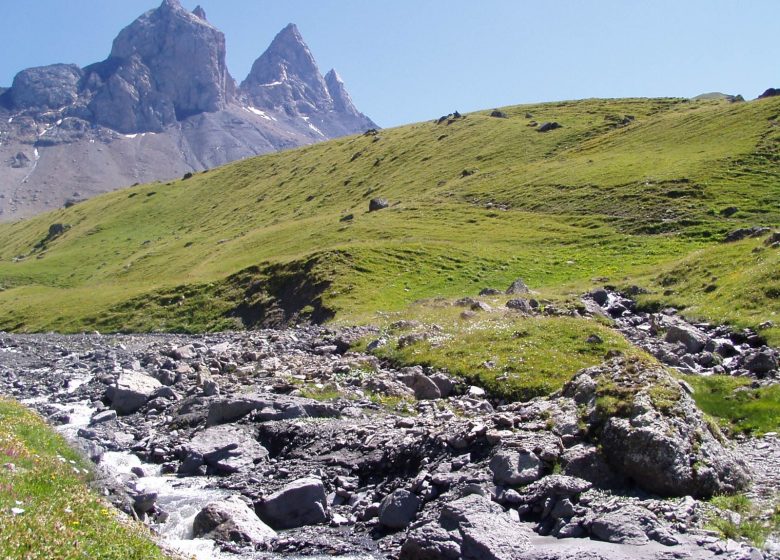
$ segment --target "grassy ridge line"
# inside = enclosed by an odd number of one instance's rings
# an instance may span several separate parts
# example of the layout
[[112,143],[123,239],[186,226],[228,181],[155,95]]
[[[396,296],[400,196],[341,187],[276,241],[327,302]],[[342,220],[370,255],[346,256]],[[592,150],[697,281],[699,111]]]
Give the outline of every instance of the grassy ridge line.
[[[17,224],[0,224],[0,319],[0,329],[80,331],[108,312],[118,320],[107,328],[122,328],[120,315],[131,313],[125,304],[137,298],[224,283],[229,275],[253,266],[304,263],[312,256],[349,252],[350,258],[322,266],[333,287],[322,298],[344,320],[364,317],[379,308],[397,309],[423,296],[468,294],[481,284],[503,283],[513,276],[528,276],[536,287],[587,285],[594,276],[619,280],[668,264],[707,244],[727,230],[743,225],[780,223],[780,175],[775,149],[780,133],[775,124],[780,105],[777,100],[736,104],[663,100],[590,100],[507,108],[508,120],[476,113],[448,124],[423,123],[380,132],[380,137],[358,136],[239,162],[182,181],[141,186],[109,194]],[[53,223],[66,223],[72,228],[41,251],[31,251]],[[528,111],[538,120],[558,120],[565,127],[542,135],[529,126]],[[373,196],[387,197],[395,204],[388,210],[367,215],[367,200]],[[131,323],[142,330],[180,328],[159,317]],[[719,212],[736,204],[740,210],[728,219]],[[615,120],[629,114],[636,118],[625,127]],[[53,315],[51,301],[57,301],[64,311]],[[414,272],[432,272],[431,282]],[[339,219],[353,213],[351,222]]]
[[16,402],[0,398],[0,477],[0,557],[36,560],[96,558],[123,560],[131,559],[148,560],[171,558],[160,551],[151,539],[151,535],[142,525],[119,519],[115,511],[86,488],[90,466],[57,434],[38,416]]

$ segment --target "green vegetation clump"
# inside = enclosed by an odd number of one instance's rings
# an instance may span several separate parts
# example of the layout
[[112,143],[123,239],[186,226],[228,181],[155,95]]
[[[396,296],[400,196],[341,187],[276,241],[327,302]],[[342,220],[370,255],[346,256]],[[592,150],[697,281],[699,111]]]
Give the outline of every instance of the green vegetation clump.
[[750,379],[740,377],[722,376],[712,376],[706,377],[690,375],[683,377],[694,389],[694,399],[701,410],[718,420],[720,427],[728,432],[761,434],[766,432],[775,431],[780,427],[780,386],[774,385],[755,389],[750,386]]
[[19,404],[5,399],[0,399],[0,506],[0,557],[48,560],[94,558],[124,560],[165,559],[165,555],[155,546],[147,529],[141,525],[119,518],[115,510],[87,489],[89,465],[37,416]]
[[[501,309],[462,316],[464,308],[442,300],[416,303],[404,311],[382,319],[388,343],[375,350],[376,354],[401,366],[422,365],[444,370],[465,381],[483,387],[496,398],[513,401],[548,395],[560,389],[580,369],[601,363],[609,350],[629,354],[637,353],[622,336],[596,321],[566,316],[525,316],[511,310]],[[596,343],[587,340],[595,333],[601,341]],[[503,300],[493,300],[497,307]]]
[[767,516],[744,494],[737,494],[729,496],[717,496],[712,498],[710,502],[719,511],[710,513],[707,525],[720,533],[722,537],[735,540],[742,539],[746,540],[758,548],[762,548],[770,535],[780,531],[780,502],[776,503],[773,512]]

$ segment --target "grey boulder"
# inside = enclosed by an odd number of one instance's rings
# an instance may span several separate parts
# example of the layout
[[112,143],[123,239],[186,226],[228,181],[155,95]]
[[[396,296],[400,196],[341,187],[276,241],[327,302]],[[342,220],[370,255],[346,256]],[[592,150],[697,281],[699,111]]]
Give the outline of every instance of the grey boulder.
[[518,278],[508,287],[505,293],[508,295],[516,295],[529,294],[530,290],[523,280],[524,279]]
[[258,516],[276,530],[290,529],[307,525],[313,525],[326,522],[328,518],[327,514],[326,493],[322,481],[315,478],[303,478],[289,484],[256,505],[256,511]]
[[156,390],[163,386],[157,379],[144,374],[135,372],[128,372],[120,375],[114,385],[110,386],[107,390],[106,396],[111,403],[112,408],[120,415],[130,414],[137,411],[147,403],[152,397]]
[[406,528],[416,515],[421,503],[419,498],[415,495],[404,489],[398,489],[388,495],[382,500],[379,511],[379,521],[381,525],[387,528],[397,530]]
[[409,368],[415,371],[403,374],[399,379],[407,386],[414,391],[415,398],[419,400],[433,400],[441,398],[442,394],[437,384],[429,377],[422,373],[421,368]]
[[704,349],[708,341],[708,337],[704,333],[693,327],[686,325],[672,325],[668,330],[665,337],[665,341],[671,343],[682,343],[685,347],[687,352],[693,354],[700,352]]
[[333,418],[339,415],[338,410],[331,405],[307,398],[257,393],[253,393],[244,395],[216,400],[210,404],[207,420],[207,425],[212,426],[237,420],[250,413],[254,413],[254,419],[258,421],[285,420],[307,417],[320,417]]
[[210,503],[196,515],[193,525],[193,533],[196,538],[208,538],[224,542],[233,542],[245,544],[258,544],[276,536],[276,532],[260,520],[251,508],[238,497],[232,496],[219,502]]
[[510,451],[501,451],[494,455],[489,464],[489,468],[493,474],[493,479],[496,484],[513,486],[531,483],[539,479],[542,474],[542,462],[532,451],[522,450],[516,451],[512,450]]

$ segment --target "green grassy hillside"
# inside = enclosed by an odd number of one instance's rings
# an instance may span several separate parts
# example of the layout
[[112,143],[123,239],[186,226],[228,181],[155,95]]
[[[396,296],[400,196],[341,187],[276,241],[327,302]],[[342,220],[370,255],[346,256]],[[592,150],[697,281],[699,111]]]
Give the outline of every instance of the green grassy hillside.
[[[242,161],[180,181],[139,186],[109,194],[19,223],[0,225],[0,329],[21,331],[140,330],[208,330],[267,324],[297,317],[350,322],[372,320],[377,311],[398,311],[422,297],[471,295],[487,285],[502,287],[518,276],[547,297],[568,297],[597,284],[640,284],[652,291],[647,297],[688,306],[698,315],[749,325],[771,319],[778,310],[778,250],[763,248],[761,239],[721,245],[723,235],[737,227],[780,224],[780,98],[744,103],[666,99],[588,100],[503,108],[508,118],[491,118],[489,110],[440,123],[427,122]],[[375,196],[390,200],[390,208],[368,214],[368,201]],[[557,121],[563,127],[541,134],[531,122]],[[55,222],[68,226],[64,234],[42,243]],[[767,332],[772,340],[780,339],[776,329]]]

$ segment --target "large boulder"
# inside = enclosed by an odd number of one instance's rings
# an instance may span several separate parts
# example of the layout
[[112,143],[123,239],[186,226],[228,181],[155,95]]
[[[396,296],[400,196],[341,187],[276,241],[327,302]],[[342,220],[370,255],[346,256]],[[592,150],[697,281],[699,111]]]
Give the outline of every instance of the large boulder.
[[496,484],[510,486],[527,484],[538,480],[542,474],[542,461],[531,451],[522,449],[516,450],[501,451],[494,455],[489,463],[489,467],[493,475],[493,479]]
[[462,537],[449,532],[434,523],[429,523],[410,532],[400,551],[400,560],[458,560],[462,559],[461,548]]
[[276,532],[260,520],[252,509],[238,497],[232,496],[219,502],[210,503],[197,514],[193,523],[193,533],[195,538],[208,538],[224,542],[233,542],[245,544],[259,544],[276,536]]
[[110,386],[107,390],[106,395],[112,407],[118,414],[123,415],[130,414],[137,411],[147,403],[162,385],[157,379],[141,373],[135,372],[127,372],[120,375],[114,385]]
[[693,354],[701,352],[705,347],[708,341],[708,337],[705,334],[694,327],[680,324],[682,325],[672,325],[668,330],[665,337],[665,341],[669,343],[682,343],[685,347],[687,352]]
[[652,365],[639,359],[618,359],[584,370],[565,386],[562,395],[573,398],[579,389],[578,377],[587,376],[596,383],[594,398],[589,400],[584,412],[589,422],[589,436],[599,444],[604,458],[617,475],[631,481],[642,489],[663,496],[691,496],[705,498],[717,494],[730,493],[746,488],[751,480],[745,463],[733,451],[715,425],[706,421],[693,400],[674,378],[661,365]]
[[327,514],[326,493],[322,481],[315,478],[303,478],[289,484],[277,492],[262,500],[256,507],[256,512],[261,519],[277,530],[290,529],[307,525],[313,525],[326,522],[328,518]]
[[179,474],[186,475],[200,474],[202,466],[206,468],[206,472],[210,474],[230,474],[251,469],[256,464],[268,458],[268,452],[244,427],[231,425],[223,425],[208,428],[196,435],[182,450],[183,459],[179,469]]
[[414,391],[415,398],[419,400],[433,400],[441,398],[442,394],[436,382],[422,372],[422,368],[417,367],[409,369],[413,370],[403,374],[398,379]]
[[526,557],[532,547],[529,537],[523,530],[523,526],[512,521],[502,508],[488,499],[477,495],[471,495],[445,505],[438,523],[429,523],[416,528],[409,533],[400,553],[400,560],[453,560],[457,558],[476,560],[519,560]]
[[406,528],[416,515],[421,503],[419,498],[415,495],[408,491],[403,489],[398,489],[386,496],[382,501],[379,510],[379,521],[381,525],[389,529],[398,530]]
[[760,377],[764,376],[778,369],[778,357],[776,352],[769,348],[763,348],[749,356],[745,363],[745,367],[751,372]]

